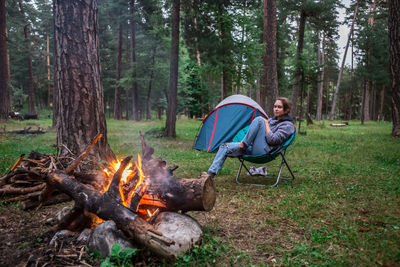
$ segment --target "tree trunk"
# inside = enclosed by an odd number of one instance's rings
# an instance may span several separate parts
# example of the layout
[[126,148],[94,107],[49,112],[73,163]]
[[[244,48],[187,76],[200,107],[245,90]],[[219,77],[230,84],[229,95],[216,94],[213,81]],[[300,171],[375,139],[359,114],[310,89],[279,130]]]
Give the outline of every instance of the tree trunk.
[[[123,106],[124,106],[126,115],[124,119],[129,120],[129,116],[131,111],[130,106],[130,101],[129,101],[131,90],[129,87],[126,87],[125,90],[125,102]],[[126,38],[127,42],[126,47],[126,54],[127,56],[125,57],[126,63],[126,69],[130,69],[131,67],[131,43],[130,38]],[[128,28],[128,30],[130,33],[130,28]],[[129,33],[127,33],[127,37],[129,34]]]
[[122,118],[121,99],[121,93],[122,89],[120,85],[121,72],[122,58],[122,29],[122,23],[119,24],[118,37],[118,53],[117,57],[116,74],[117,75],[116,80],[116,84],[114,98],[114,119],[119,120]]
[[103,136],[91,151],[91,155],[103,160],[111,161],[115,159],[107,140],[107,129],[104,111],[103,90],[100,75],[99,48],[97,10],[97,0],[88,0],[84,2],[55,0],[54,5],[55,35],[55,90],[56,99],[57,142],[59,155],[67,155],[69,150],[76,155],[80,154],[87,144],[100,132]]
[[371,94],[371,98],[370,115],[371,113],[370,119],[375,120],[377,120],[376,111],[376,101],[377,97],[376,90],[376,83],[374,79],[372,82]]
[[8,118],[9,106],[8,87],[7,68],[8,70],[7,58],[7,54],[6,31],[6,7],[5,0],[0,0],[0,120],[7,120]]
[[132,90],[133,118],[136,122],[140,120],[139,115],[139,101],[138,90],[136,66],[136,25],[134,17],[135,15],[135,0],[130,0],[131,25],[131,59],[133,71],[132,72],[133,85]]
[[302,75],[302,69],[301,69],[299,61],[301,60],[302,56],[304,41],[304,36],[306,17],[306,13],[303,11],[301,11],[299,26],[298,35],[298,41],[296,59],[296,70],[293,84],[292,101],[292,108],[290,114],[291,112],[292,117],[296,120],[297,114],[297,106],[300,83],[304,83],[301,79]]
[[50,109],[51,107],[51,73],[50,56],[50,38],[48,34],[47,37],[47,43],[46,41],[47,49],[47,57],[46,55],[47,62],[46,60],[47,68],[47,83],[48,81],[47,88],[47,108]]
[[385,87],[387,86],[383,85],[382,84],[380,95],[379,109],[377,119],[378,121],[382,121],[383,119],[383,109],[384,105],[385,91]]
[[393,137],[400,137],[400,23],[399,19],[400,15],[400,5],[399,1],[391,0],[389,2],[389,16],[388,23],[389,33],[390,55],[391,86],[392,94],[392,119],[393,123],[392,134]]
[[276,22],[276,0],[264,0],[264,23],[263,40],[266,47],[265,54],[263,58],[263,62],[264,70],[262,80],[262,94],[261,103],[259,103],[264,109],[267,114],[273,114],[273,108],[275,99],[278,97],[278,89],[277,66],[276,36],[276,31],[277,27]]
[[341,81],[344,67],[345,62],[349,45],[354,27],[354,26],[356,19],[359,3],[357,0],[352,23],[348,37],[347,43],[345,49],[341,66],[338,77],[336,88],[334,93],[334,97],[333,97],[331,110],[329,120],[331,120],[332,121],[334,117],[337,99],[338,94]]
[[[196,12],[194,12],[193,21],[194,28],[196,33],[196,35],[194,38],[195,45],[194,43],[196,56],[197,65],[200,66],[201,64],[201,56],[200,51],[198,45],[198,35],[197,37],[198,29],[197,20],[196,16]],[[195,5],[194,0],[191,1],[193,7],[194,3]]]
[[[317,88],[318,86],[317,93],[317,107],[316,120],[318,121],[322,120],[322,102],[324,85],[325,59],[325,35],[323,31],[322,33],[323,37],[322,38],[322,44],[321,44],[320,37],[320,32],[318,32],[318,38],[319,42],[318,49],[318,65],[320,66],[321,70],[321,71],[318,76],[318,81]],[[321,49],[320,48],[320,43],[321,45]]]
[[146,118],[147,120],[151,120],[151,95],[152,85],[154,77],[155,59],[157,48],[157,42],[154,46],[153,50],[152,59],[151,70],[149,79],[149,83],[148,87],[146,103]]
[[20,11],[23,17],[24,24],[24,33],[26,45],[27,53],[28,72],[29,84],[29,92],[28,96],[29,109],[29,113],[33,114],[36,113],[35,108],[35,95],[34,88],[33,73],[32,64],[31,51],[31,47],[29,35],[29,25],[27,21],[26,22],[25,14],[22,3],[22,0],[19,0],[19,3]]
[[174,0],[173,2],[171,19],[172,21],[171,51],[170,68],[170,77],[169,86],[168,103],[167,114],[165,131],[164,135],[168,137],[176,137],[176,129],[175,131],[176,123],[177,97],[178,74],[179,52],[179,31],[180,9],[180,0]]
[[369,122],[370,120],[370,80],[367,80],[365,83],[364,91],[363,95],[362,108],[363,110],[362,115],[362,123]]
[[327,68],[326,75],[326,83],[325,81],[326,86],[326,90],[325,107],[325,113],[327,119],[329,114],[330,92],[330,75],[329,68]]

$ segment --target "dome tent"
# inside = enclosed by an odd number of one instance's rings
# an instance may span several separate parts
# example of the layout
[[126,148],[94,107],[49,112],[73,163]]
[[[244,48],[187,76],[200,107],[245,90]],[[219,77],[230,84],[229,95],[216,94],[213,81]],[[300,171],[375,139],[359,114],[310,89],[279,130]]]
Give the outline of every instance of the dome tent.
[[231,95],[219,103],[207,116],[202,122],[202,126],[194,144],[193,148],[204,151],[211,152],[216,152],[221,144],[227,142],[231,142],[237,133],[242,129],[250,124],[254,118],[261,116],[268,118],[261,106],[249,97],[242,95]]

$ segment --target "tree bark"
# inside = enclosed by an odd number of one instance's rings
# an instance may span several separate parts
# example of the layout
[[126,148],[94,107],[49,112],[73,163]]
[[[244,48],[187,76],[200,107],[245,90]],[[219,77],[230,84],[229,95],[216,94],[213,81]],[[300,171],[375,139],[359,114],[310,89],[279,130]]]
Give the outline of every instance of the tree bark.
[[155,59],[157,48],[157,44],[158,43],[154,44],[152,57],[151,70],[149,79],[149,83],[148,87],[146,103],[146,118],[147,120],[151,120],[151,97],[152,85],[154,77]]
[[389,2],[389,17],[388,22],[389,34],[390,56],[391,85],[392,95],[391,99],[392,105],[392,119],[393,123],[392,134],[393,137],[400,137],[400,23],[399,19],[400,15],[400,5],[399,1],[391,0]]
[[97,10],[97,0],[88,0],[84,2],[55,0],[54,5],[55,35],[55,82],[57,135],[58,155],[68,155],[69,153],[65,146],[76,155],[79,155],[86,146],[100,132],[103,136],[92,150],[91,155],[103,160],[111,161],[115,159],[107,140],[107,130],[104,110],[103,91],[100,75]]
[[133,84],[132,89],[132,100],[133,108],[132,110],[133,114],[133,118],[136,122],[140,120],[139,113],[139,105],[138,86],[137,82],[136,61],[136,24],[134,16],[135,16],[135,0],[130,0],[131,25],[131,61],[133,70],[132,73]]
[[47,66],[47,83],[48,81],[47,88],[47,108],[50,109],[51,107],[51,74],[50,55],[50,38],[48,34],[47,36],[47,40],[46,44],[47,50],[46,62]]
[[168,137],[176,137],[176,129],[175,131],[176,123],[177,97],[178,74],[179,52],[179,31],[180,9],[180,0],[174,0],[173,2],[171,19],[172,21],[171,51],[170,68],[170,77],[169,86],[168,103],[167,114],[165,131],[164,135]]
[[301,60],[302,56],[304,41],[304,36],[306,17],[306,13],[303,11],[301,11],[299,26],[298,35],[298,41],[296,57],[297,63],[296,71],[294,79],[292,95],[292,104],[291,115],[296,121],[297,113],[297,106],[300,83],[303,83],[302,76],[302,70],[299,66],[299,61]]
[[[318,65],[320,66],[321,70],[321,71],[318,76],[318,80],[317,87],[318,87],[317,92],[317,107],[316,120],[318,121],[322,120],[322,102],[324,85],[325,61],[325,35],[323,31],[322,33],[323,37],[322,38],[322,44],[321,41],[320,36],[320,32],[318,32],[318,38],[319,42],[318,49]],[[320,43],[321,45],[321,50],[320,47]]]
[[6,25],[6,0],[0,0],[0,120],[7,120],[10,107],[9,99],[8,94],[8,77],[7,73],[8,69],[7,54],[6,31],[7,30]]
[[342,77],[344,66],[347,54],[348,49],[355,23],[358,9],[359,3],[357,0],[353,18],[352,23],[348,37],[347,43],[345,49],[341,66],[338,77],[336,88],[334,94],[333,100],[332,101],[332,105],[331,109],[330,116],[329,120],[333,121],[336,107],[337,98]]
[[118,35],[118,51],[116,69],[116,73],[117,75],[116,80],[116,84],[114,98],[114,119],[119,120],[122,118],[121,99],[121,93],[122,89],[120,85],[121,72],[122,52],[122,23],[119,24]]
[[29,84],[28,82],[29,93],[28,95],[29,113],[32,114],[36,113],[35,108],[35,94],[34,90],[33,71],[31,53],[31,47],[29,35],[29,25],[27,21],[26,22],[25,14],[22,3],[22,0],[19,0],[19,3],[20,11],[23,17],[24,24],[24,33],[26,45],[27,53],[28,74]]
[[370,121],[370,81],[368,78],[365,82],[364,90],[363,94],[362,109],[362,118],[361,120],[362,124]]
[[263,40],[266,48],[265,50],[265,54],[263,58],[263,62],[264,70],[262,80],[262,88],[261,105],[264,109],[267,114],[273,114],[273,107],[275,99],[278,97],[278,89],[277,66],[276,36],[276,31],[277,27],[276,22],[276,0],[264,0],[264,23]]
[[385,87],[387,86],[383,85],[382,85],[380,93],[380,97],[379,108],[377,119],[378,121],[382,121],[383,119],[383,111],[385,95]]

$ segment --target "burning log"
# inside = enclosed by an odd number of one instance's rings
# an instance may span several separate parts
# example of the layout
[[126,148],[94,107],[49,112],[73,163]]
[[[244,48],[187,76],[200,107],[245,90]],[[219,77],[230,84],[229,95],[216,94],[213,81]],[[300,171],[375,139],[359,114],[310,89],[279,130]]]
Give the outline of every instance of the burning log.
[[106,193],[102,194],[79,183],[71,176],[69,176],[61,172],[53,172],[48,177],[48,182],[54,184],[56,188],[70,195],[75,201],[76,206],[97,215],[104,220],[112,220],[116,223],[118,228],[122,230],[128,237],[143,245],[158,254],[169,258],[174,256],[169,250],[169,246],[175,243],[171,240],[164,237],[149,224],[136,214],[120,203],[116,201],[115,196]]
[[180,211],[184,212],[189,211],[210,211],[214,206],[216,198],[216,193],[214,184],[212,178],[192,179],[178,179],[172,178],[166,182],[158,183],[150,183],[148,195],[155,195],[164,202],[165,206],[162,210],[173,211]]

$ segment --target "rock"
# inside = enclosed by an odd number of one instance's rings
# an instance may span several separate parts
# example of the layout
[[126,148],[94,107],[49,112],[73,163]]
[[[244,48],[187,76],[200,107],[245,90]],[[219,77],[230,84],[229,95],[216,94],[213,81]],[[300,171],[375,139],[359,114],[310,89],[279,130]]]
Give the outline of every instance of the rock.
[[126,248],[135,248],[131,242],[123,233],[118,230],[114,221],[110,220],[96,226],[92,231],[88,240],[87,245],[89,249],[93,251],[97,250],[102,257],[109,257],[111,254],[111,249],[115,242],[116,243],[120,244],[123,251]]
[[76,241],[79,243],[81,242],[83,243],[87,243],[88,240],[90,236],[92,230],[87,228],[83,230],[79,236]]
[[75,238],[76,234],[76,233],[73,232],[68,230],[63,230],[56,232],[56,233],[51,240],[49,244],[50,244],[51,247],[55,246],[60,242],[68,239]]
[[71,206],[66,206],[61,209],[63,210],[61,210],[56,214],[55,219],[56,217],[56,222],[54,223],[58,223],[57,224],[61,222],[61,220],[65,217],[63,216],[67,215],[73,208],[72,204]]
[[175,244],[171,246],[172,250],[176,257],[189,251],[193,246],[195,244],[201,240],[203,233],[200,224],[193,218],[189,216],[178,213],[172,212],[161,212],[157,217],[154,224],[155,229],[161,232],[165,236],[175,241]]

